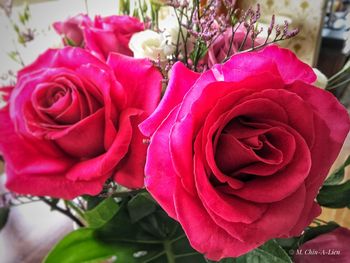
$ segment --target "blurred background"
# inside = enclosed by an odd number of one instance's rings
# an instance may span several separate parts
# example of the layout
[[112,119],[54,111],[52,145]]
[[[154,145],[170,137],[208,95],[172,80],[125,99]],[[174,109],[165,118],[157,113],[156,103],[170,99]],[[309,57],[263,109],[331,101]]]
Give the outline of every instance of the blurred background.
[[[283,43],[282,45],[292,50],[306,63],[317,68],[329,78],[340,70],[349,59],[350,53],[350,1],[329,0],[239,0],[235,4],[241,8],[253,6],[259,1],[262,9],[262,26],[268,27],[272,14],[276,15],[277,23],[283,23],[286,19],[292,27],[298,27],[301,31],[297,37]],[[34,0],[28,1],[12,0],[0,0],[0,85],[5,85],[14,81],[15,72],[25,65],[30,63],[47,48],[61,46],[61,38],[50,28],[52,23],[80,13],[87,13],[92,17],[97,14],[104,16],[117,14],[119,0]],[[40,262],[53,244],[73,228],[72,222],[57,212],[50,212],[48,207],[40,203],[33,203],[19,206],[11,210],[9,223],[0,233],[0,263]],[[324,209],[320,219],[327,220],[333,220],[344,226],[350,227],[350,209]],[[336,89],[334,93],[346,107],[350,108],[350,92],[349,83]],[[350,153],[350,138],[348,138],[343,150],[333,168],[338,167]],[[2,187],[5,177],[0,175],[0,192],[5,191]],[[3,164],[0,160],[0,174],[3,174]],[[350,178],[350,172],[348,168],[347,178]]]

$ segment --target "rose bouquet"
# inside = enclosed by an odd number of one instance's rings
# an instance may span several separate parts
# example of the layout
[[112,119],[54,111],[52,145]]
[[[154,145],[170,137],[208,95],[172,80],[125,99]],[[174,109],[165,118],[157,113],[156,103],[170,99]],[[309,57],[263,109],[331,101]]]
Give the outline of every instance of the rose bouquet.
[[[77,229],[61,240],[47,256],[44,262],[254,262],[292,262],[295,253],[298,261],[304,248],[316,242],[318,236],[338,229],[338,224],[317,219],[321,212],[320,206],[335,208],[349,207],[349,181],[343,182],[345,167],[350,164],[350,158],[326,180],[329,171],[340,151],[350,127],[349,114],[333,94],[319,87],[314,70],[296,57],[291,51],[279,47],[276,43],[296,36],[298,29],[290,30],[288,23],[276,26],[274,15],[265,37],[261,37],[262,30],[259,26],[260,9],[238,10],[233,1],[170,1],[132,2],[121,0],[119,15],[92,18],[83,13],[52,25],[61,36],[64,47],[48,50],[18,72],[15,84],[0,88],[5,104],[0,111],[0,151],[6,164],[6,187],[11,191],[2,195],[1,219],[5,222],[10,206],[23,200],[40,200],[68,216],[76,223]],[[346,67],[326,88],[332,90],[348,71]],[[341,238],[349,240],[349,231],[345,230]]]

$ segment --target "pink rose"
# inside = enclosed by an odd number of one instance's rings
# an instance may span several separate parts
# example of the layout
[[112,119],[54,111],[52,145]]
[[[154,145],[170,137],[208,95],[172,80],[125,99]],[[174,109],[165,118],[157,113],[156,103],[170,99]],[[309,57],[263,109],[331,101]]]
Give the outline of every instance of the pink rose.
[[[232,30],[233,29],[229,28],[215,40],[213,44],[209,47],[207,55],[207,60],[209,68],[216,64],[219,64],[223,62],[229,52],[228,58],[229,57],[236,53],[239,49],[245,38],[246,34],[246,30],[240,28],[235,32],[234,37],[231,48],[230,47],[232,35]],[[249,35],[242,49],[243,50],[250,49],[252,46],[252,41]],[[255,42],[255,46],[261,45],[262,40],[258,39]]]
[[139,188],[143,186],[146,146],[143,142],[143,137],[137,127],[155,108],[159,100],[161,88],[161,74],[147,59],[135,59],[117,54],[111,54],[106,64],[81,48],[67,47],[61,50],[49,50],[42,55],[32,64],[19,72],[17,84],[11,92],[7,106],[0,111],[0,151],[5,158],[7,180],[6,185],[10,190],[22,194],[58,197],[70,199],[83,194],[95,195],[99,193],[106,179],[113,176],[116,182],[131,188]]
[[213,260],[229,257],[237,257],[257,247],[270,239],[298,235],[321,211],[314,199],[340,149],[349,130],[350,123],[348,113],[332,94],[313,86],[316,77],[311,68],[297,59],[291,51],[271,45],[259,52],[236,54],[225,64],[219,64],[201,75],[191,72],[180,63],[174,64],[168,88],[161,102],[153,114],[139,126],[145,136],[151,136],[145,170],[145,186],[171,217],[179,221],[194,248]]
[[114,16],[104,17],[96,16],[93,25],[88,27],[85,27],[84,31],[86,44],[86,48],[90,50],[95,54],[99,55],[102,59],[107,59],[110,52],[115,52],[129,56],[134,56],[128,45],[131,38],[134,33],[144,30],[144,25],[138,19],[128,16]]
[[328,233],[319,236],[307,242],[295,251],[294,262],[297,263],[344,263],[349,262],[350,256],[350,230],[342,227],[338,227],[338,228]]
[[64,21],[56,22],[53,25],[54,28],[56,32],[64,37],[63,41],[65,45],[69,45],[68,41],[71,41],[76,46],[82,47],[84,45],[84,41],[83,28],[86,26],[91,26],[92,22],[90,18],[86,15],[84,14],[80,14],[73,17],[69,18]]

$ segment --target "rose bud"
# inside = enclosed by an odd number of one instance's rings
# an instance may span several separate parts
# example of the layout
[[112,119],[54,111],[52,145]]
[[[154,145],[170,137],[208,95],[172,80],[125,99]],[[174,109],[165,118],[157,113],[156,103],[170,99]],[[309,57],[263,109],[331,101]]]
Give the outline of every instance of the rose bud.
[[294,252],[294,263],[335,263],[348,262],[350,257],[350,230],[342,227],[339,227],[334,230],[328,233],[319,236],[305,243]]
[[83,27],[87,26],[91,26],[92,22],[90,18],[86,15],[82,14],[80,14],[73,17],[69,18],[64,21],[56,22],[53,25],[53,27],[57,33],[63,36],[63,41],[65,45],[71,45],[81,47],[83,47],[84,43]]

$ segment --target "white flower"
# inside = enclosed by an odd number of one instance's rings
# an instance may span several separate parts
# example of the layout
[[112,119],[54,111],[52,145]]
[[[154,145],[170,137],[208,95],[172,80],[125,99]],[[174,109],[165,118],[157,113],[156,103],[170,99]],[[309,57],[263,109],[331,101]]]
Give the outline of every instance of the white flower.
[[328,83],[328,80],[326,76],[320,71],[316,68],[313,68],[314,73],[316,74],[317,78],[316,82],[314,84],[315,86],[325,89]]
[[[182,39],[179,33],[180,28],[177,19],[174,17],[170,16],[170,17],[164,20],[160,21],[159,28],[166,40],[166,53],[171,55],[172,54],[176,51],[176,45],[179,44],[179,48],[181,48],[182,40],[181,42]],[[185,37],[186,33],[188,32],[183,29],[182,28],[182,32]],[[177,40],[179,39],[180,41]]]
[[[133,52],[135,58],[149,58],[153,60],[157,61],[159,56],[161,61],[165,61],[167,58],[175,53],[177,45],[178,45],[179,52],[183,51],[183,40],[181,35],[179,31],[180,27],[179,23],[175,15],[173,10],[169,8],[160,8],[164,11],[159,20],[159,33],[151,30],[146,30],[142,32],[135,33],[132,37],[129,43],[129,47]],[[185,37],[188,31],[182,26],[182,35]]]
[[[174,13],[173,9],[170,10],[168,16],[164,18],[159,21],[159,28],[160,30],[166,38],[167,40],[167,47],[169,50],[168,52],[172,54],[176,51],[176,45],[180,45],[178,47],[178,51],[181,52],[184,48],[183,41],[187,34],[187,30],[185,27],[181,26],[181,33],[180,31],[180,27],[179,22]],[[184,15],[181,22],[183,24],[187,24],[187,21]],[[186,42],[190,44],[191,41]]]
[[135,58],[149,58],[157,62],[158,58],[162,61],[166,60],[167,56],[171,55],[170,51],[168,50],[166,37],[161,33],[156,32],[151,30],[146,30],[141,32],[135,33],[130,40],[129,44],[129,48],[133,51]]

